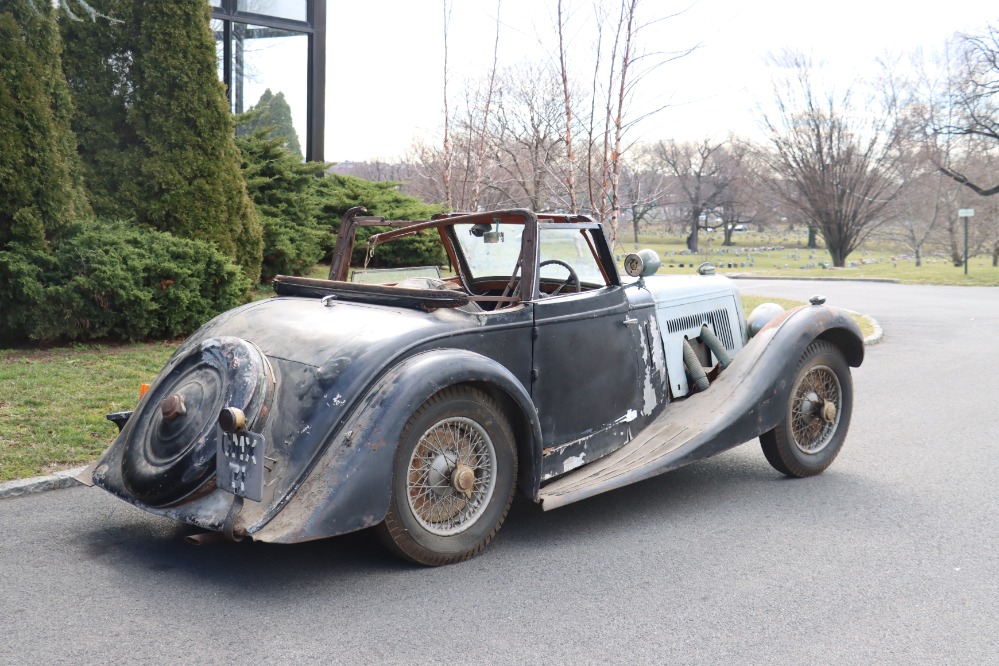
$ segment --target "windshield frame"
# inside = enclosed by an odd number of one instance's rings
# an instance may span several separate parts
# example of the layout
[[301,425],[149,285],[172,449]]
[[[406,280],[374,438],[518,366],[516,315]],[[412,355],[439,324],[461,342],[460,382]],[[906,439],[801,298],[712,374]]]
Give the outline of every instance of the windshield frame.
[[[355,240],[357,226],[393,227],[387,231],[368,237],[368,247],[373,248],[380,244],[432,228],[438,231],[445,250],[458,278],[469,292],[474,281],[492,278],[508,279],[512,292],[507,298],[471,295],[470,300],[504,300],[508,302],[525,302],[537,300],[541,294],[539,272],[540,252],[538,235],[542,224],[545,229],[579,230],[603,277],[605,286],[620,286],[621,282],[601,226],[589,217],[579,215],[534,213],[525,209],[518,209],[477,213],[441,213],[426,221],[389,221],[379,217],[361,217],[357,215],[367,211],[358,207],[348,211],[341,224],[333,254],[329,276],[330,280],[346,281]],[[519,259],[512,275],[505,274],[490,276],[474,274],[465,253],[462,241],[458,238],[455,225],[478,225],[522,227]]]

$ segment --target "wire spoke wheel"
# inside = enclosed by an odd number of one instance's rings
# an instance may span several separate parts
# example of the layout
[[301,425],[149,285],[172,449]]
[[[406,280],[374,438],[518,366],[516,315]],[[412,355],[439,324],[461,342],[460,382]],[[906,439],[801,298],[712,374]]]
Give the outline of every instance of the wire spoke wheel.
[[778,471],[788,476],[801,477],[819,474],[829,466],[838,454],[844,442],[852,411],[852,383],[848,366],[841,351],[828,341],[818,340],[809,345],[802,355],[792,384],[784,419],[772,430],[760,436],[761,445],[767,461]]
[[408,420],[402,432],[394,464],[392,490],[388,511],[378,531],[384,543],[402,557],[421,564],[437,566],[465,560],[482,550],[499,530],[511,504],[517,475],[517,454],[512,428],[498,403],[483,391],[467,386],[445,388],[423,403]]
[[446,536],[462,532],[479,519],[493,495],[496,479],[496,453],[491,439],[481,426],[468,418],[455,417],[442,420],[432,426],[420,439],[410,459],[407,480],[409,505],[415,517],[427,531],[437,535]]
[[842,407],[842,389],[834,371],[826,365],[812,367],[795,387],[791,407],[791,435],[796,446],[806,454],[816,454],[827,446],[836,432]]

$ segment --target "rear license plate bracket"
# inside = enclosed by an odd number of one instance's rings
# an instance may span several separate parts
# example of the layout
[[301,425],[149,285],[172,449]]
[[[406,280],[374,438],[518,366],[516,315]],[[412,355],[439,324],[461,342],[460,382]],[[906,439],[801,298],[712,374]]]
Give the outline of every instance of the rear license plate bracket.
[[217,484],[219,488],[235,495],[258,502],[263,500],[264,476],[264,438],[261,434],[245,431],[228,433],[220,429],[221,435],[218,439],[217,464]]

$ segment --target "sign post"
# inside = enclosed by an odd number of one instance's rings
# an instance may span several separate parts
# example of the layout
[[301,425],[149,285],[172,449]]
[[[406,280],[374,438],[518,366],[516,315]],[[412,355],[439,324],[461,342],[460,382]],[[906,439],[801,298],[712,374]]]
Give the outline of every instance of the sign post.
[[964,219],[964,272],[966,276],[968,273],[968,218],[973,217],[975,212],[973,208],[958,209],[958,217]]

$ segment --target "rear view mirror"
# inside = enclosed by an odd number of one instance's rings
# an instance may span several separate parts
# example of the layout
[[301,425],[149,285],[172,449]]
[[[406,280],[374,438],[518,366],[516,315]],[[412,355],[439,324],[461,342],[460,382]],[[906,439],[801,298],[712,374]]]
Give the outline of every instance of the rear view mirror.
[[504,233],[499,231],[500,222],[496,221],[495,228],[488,224],[474,224],[469,231],[470,235],[478,238],[482,238],[484,243],[489,244],[504,242]]

